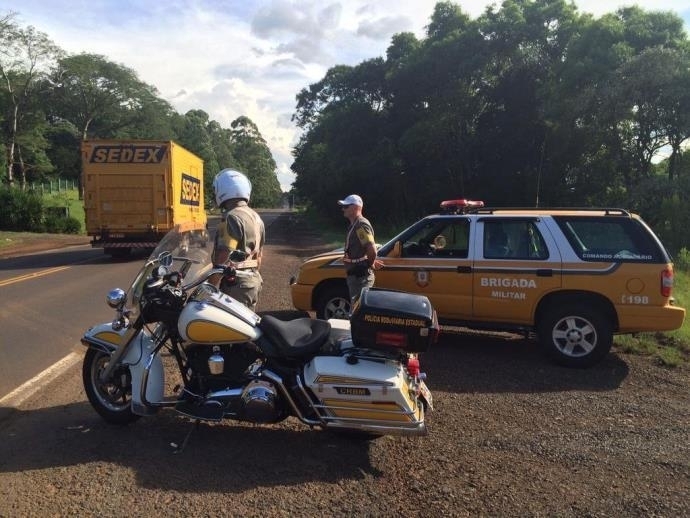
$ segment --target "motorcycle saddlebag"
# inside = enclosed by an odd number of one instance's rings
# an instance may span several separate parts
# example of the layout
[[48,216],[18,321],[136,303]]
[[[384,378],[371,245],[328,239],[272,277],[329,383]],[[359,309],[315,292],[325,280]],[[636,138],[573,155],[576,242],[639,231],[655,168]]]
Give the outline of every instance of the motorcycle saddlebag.
[[353,342],[355,346],[364,348],[394,350],[410,353],[423,352],[438,338],[439,328],[436,312],[426,296],[375,288],[364,288],[359,299],[354,305],[350,321]]

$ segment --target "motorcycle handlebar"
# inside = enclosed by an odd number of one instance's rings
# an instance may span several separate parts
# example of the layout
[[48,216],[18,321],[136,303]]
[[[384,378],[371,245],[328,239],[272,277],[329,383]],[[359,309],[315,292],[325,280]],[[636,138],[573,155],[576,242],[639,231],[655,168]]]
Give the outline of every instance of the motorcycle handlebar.
[[214,275],[221,274],[222,276],[225,272],[226,268],[222,267],[212,267],[207,273],[191,283],[183,286],[182,288],[184,291],[188,291],[200,285],[205,282]]
[[184,285],[182,289],[188,291],[200,285],[205,282],[214,275],[221,275],[225,277],[247,277],[253,274],[247,271],[235,269],[233,266],[215,266],[208,271],[207,273],[188,285]]

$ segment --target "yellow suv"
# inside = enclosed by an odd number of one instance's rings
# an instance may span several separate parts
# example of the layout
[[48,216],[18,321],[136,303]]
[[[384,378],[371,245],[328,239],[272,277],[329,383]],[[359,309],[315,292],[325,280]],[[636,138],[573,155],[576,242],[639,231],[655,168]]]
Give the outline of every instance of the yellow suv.
[[[483,203],[464,200],[450,200],[442,203],[440,213],[423,218],[380,247],[377,254],[385,266],[376,272],[376,287],[427,295],[435,308],[441,324],[472,328],[537,333],[541,347],[557,362],[568,366],[583,367],[594,364],[609,352],[614,334],[671,330],[679,328],[684,321],[685,309],[673,305],[673,264],[664,246],[638,215],[616,208],[484,208]],[[290,282],[293,306],[301,310],[315,310],[319,318],[347,317],[350,310],[341,249],[307,259]]]

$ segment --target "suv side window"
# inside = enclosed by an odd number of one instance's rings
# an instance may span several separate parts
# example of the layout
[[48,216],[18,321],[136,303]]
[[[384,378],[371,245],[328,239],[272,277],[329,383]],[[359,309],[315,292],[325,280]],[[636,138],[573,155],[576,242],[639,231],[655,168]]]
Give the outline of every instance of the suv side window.
[[549,258],[548,249],[544,240],[533,220],[523,220],[519,219],[513,220],[498,220],[484,219],[484,258],[490,259],[501,258],[508,258],[530,260],[543,260]]
[[469,234],[470,224],[468,219],[464,218],[451,219],[445,218],[430,221],[404,240],[402,244],[402,257],[446,257],[467,258],[469,249]]
[[618,217],[601,217],[553,216],[555,220],[579,257],[586,261],[653,262],[665,262],[665,254],[643,225],[634,219]]

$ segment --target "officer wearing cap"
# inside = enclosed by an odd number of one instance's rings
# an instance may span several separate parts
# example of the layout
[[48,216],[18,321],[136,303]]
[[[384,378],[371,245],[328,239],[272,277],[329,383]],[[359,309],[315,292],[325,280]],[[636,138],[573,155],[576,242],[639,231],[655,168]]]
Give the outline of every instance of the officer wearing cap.
[[352,194],[337,202],[343,210],[343,214],[350,223],[345,243],[343,260],[346,270],[346,277],[351,303],[353,303],[359,298],[362,288],[373,286],[375,281],[374,270],[381,268],[383,264],[377,257],[373,228],[370,222],[362,215],[363,201],[359,195]]
[[[230,264],[241,273],[230,286],[223,278],[219,286],[221,290],[253,310],[255,310],[263,281],[259,269],[262,257],[262,249],[265,243],[265,226],[260,216],[248,206],[252,187],[248,178],[241,172],[231,169],[224,169],[215,176],[213,184],[217,206],[222,210],[222,218],[216,233],[212,258],[214,266],[222,266]],[[240,263],[228,263],[228,258],[231,250],[240,250],[246,252],[246,260]],[[211,282],[217,282],[216,278]]]

